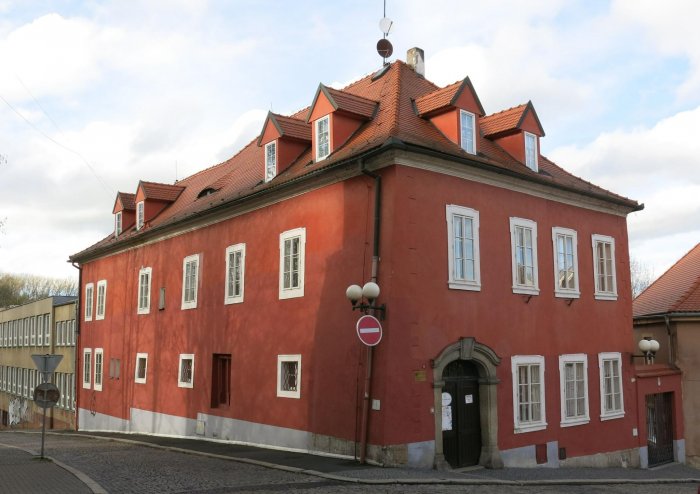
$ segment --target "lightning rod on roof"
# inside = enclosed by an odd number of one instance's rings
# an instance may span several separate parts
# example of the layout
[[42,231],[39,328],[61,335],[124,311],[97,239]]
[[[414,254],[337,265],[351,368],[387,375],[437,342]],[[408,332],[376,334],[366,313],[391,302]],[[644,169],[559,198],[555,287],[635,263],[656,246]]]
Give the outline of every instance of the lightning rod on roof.
[[377,42],[377,52],[383,59],[383,64],[387,65],[387,59],[393,54],[393,47],[391,43],[387,38],[388,35],[393,25],[393,21],[386,16],[386,0],[384,0],[384,15],[379,24],[380,29],[384,37]]

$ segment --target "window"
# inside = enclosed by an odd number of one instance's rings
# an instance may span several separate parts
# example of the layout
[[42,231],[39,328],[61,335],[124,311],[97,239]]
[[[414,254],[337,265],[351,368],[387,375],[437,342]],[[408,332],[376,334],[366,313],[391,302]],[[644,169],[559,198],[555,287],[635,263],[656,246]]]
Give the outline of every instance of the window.
[[265,182],[272,180],[276,176],[277,172],[276,157],[277,159],[276,150],[276,141],[273,141],[265,145]]
[[30,338],[30,329],[29,324],[30,320],[28,317],[23,320],[23,343],[25,347],[29,346]]
[[135,382],[145,384],[147,377],[147,367],[148,353],[137,353],[136,359],[135,374]]
[[244,288],[244,273],[245,259],[245,244],[242,243],[230,246],[226,250],[226,284],[225,303],[227,304],[243,302]]
[[605,300],[617,300],[616,282],[615,261],[615,249],[614,240],[612,237],[600,235],[592,235],[593,255],[593,259],[595,282],[595,298]]
[[621,369],[621,354],[618,352],[599,353],[601,404],[601,420],[617,418],[624,416],[624,408],[622,384]]
[[30,341],[30,345],[32,346],[36,346],[36,317],[32,316],[30,320],[31,330]]
[[305,245],[306,241],[305,234],[305,228],[299,228],[284,232],[280,236],[280,280],[279,299],[285,299],[304,296]]
[[115,358],[111,358],[110,361],[109,374],[109,378],[112,379],[120,379],[120,363],[121,365],[120,359]]
[[475,114],[460,109],[460,122],[461,144],[462,149],[471,154],[476,154],[475,137]]
[[579,290],[578,273],[577,246],[577,232],[573,230],[564,228],[554,227],[552,232],[554,259],[555,281],[555,296],[567,298],[578,298],[580,294]]
[[301,376],[301,355],[278,355],[277,372],[277,397],[300,398]]
[[97,392],[102,390],[103,370],[103,349],[97,348],[95,351],[94,376],[94,388]]
[[92,321],[93,305],[93,297],[94,287],[93,283],[87,283],[85,290],[85,321]]
[[544,356],[512,356],[514,419],[516,433],[546,429],[544,376]]
[[121,234],[122,230],[122,212],[120,211],[115,214],[115,237],[119,236]]
[[479,227],[479,212],[472,209],[448,204],[446,208],[446,218],[448,229],[448,259],[449,275],[448,282],[450,288],[468,290],[480,290]]
[[330,116],[326,116],[319,119],[315,122],[316,152],[316,162],[325,159],[330,153],[330,127],[329,122]]
[[148,314],[150,310],[151,275],[153,269],[149,267],[140,269],[139,274],[138,304],[137,314]]
[[211,407],[216,408],[230,405],[230,385],[231,363],[231,354],[214,354],[212,361],[212,386]]
[[87,389],[91,389],[91,379],[92,375],[91,366],[91,358],[92,352],[90,348],[85,348],[83,352],[83,388]]
[[563,355],[559,357],[560,382],[561,392],[561,427],[589,423],[588,401],[587,356],[584,354],[574,354],[572,355]]
[[98,320],[103,320],[105,316],[106,295],[107,285],[107,280],[102,280],[97,282],[97,301],[95,319]]
[[194,359],[194,354],[181,354],[179,360],[178,386],[182,387],[193,388]]
[[538,171],[538,159],[537,138],[535,135],[527,132],[524,133],[525,145],[525,163],[527,167],[536,172]]
[[51,337],[51,318],[50,314],[45,314],[44,317],[44,343],[45,347],[50,345]]
[[537,248],[537,224],[533,221],[519,218],[511,217],[510,222],[512,257],[512,266],[513,292],[517,293],[535,295],[539,294],[538,279]]
[[183,262],[182,303],[181,309],[191,309],[197,307],[198,270],[199,260],[199,253],[185,258]]
[[144,227],[144,201],[141,201],[137,203],[136,214],[136,229],[139,230]]

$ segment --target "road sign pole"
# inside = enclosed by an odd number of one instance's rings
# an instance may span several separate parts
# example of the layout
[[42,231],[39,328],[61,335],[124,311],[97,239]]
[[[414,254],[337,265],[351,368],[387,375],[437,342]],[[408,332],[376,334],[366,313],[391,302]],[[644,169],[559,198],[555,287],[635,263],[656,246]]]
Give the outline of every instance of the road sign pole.
[[372,362],[373,356],[373,346],[367,346],[366,359],[366,371],[363,395],[362,418],[360,444],[360,456],[359,460],[360,464],[366,464],[366,449],[368,434],[369,410],[369,405],[371,390]]
[[[42,434],[41,441],[41,451],[40,458],[44,460],[44,450],[45,438],[46,414],[47,408],[43,408]],[[45,388],[43,392],[44,396],[44,401],[46,401],[47,397],[47,391]]]

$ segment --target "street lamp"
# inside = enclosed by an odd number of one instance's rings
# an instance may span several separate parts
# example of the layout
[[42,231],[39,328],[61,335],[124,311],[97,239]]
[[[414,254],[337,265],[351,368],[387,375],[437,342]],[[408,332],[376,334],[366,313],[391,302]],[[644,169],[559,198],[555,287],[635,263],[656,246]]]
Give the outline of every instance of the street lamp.
[[346,296],[350,301],[352,305],[352,310],[359,310],[366,314],[368,314],[371,310],[378,314],[380,320],[384,320],[386,311],[385,303],[380,306],[375,306],[375,302],[380,293],[380,288],[377,283],[371,281],[366,283],[363,287],[355,284],[349,286],[346,291]]
[[658,351],[660,347],[660,343],[656,340],[649,337],[645,337],[639,341],[638,346],[643,355],[632,355],[631,358],[644,358],[646,364],[653,364],[654,362],[655,356]]

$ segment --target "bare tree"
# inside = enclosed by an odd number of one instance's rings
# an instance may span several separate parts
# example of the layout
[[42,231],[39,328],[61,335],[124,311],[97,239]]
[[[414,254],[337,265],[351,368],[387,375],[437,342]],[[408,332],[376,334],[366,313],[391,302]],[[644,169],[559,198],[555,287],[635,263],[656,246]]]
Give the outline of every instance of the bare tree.
[[633,298],[635,298],[645,290],[655,279],[653,270],[646,264],[635,258],[630,258],[630,263],[631,285]]
[[5,307],[13,305],[19,305],[51,296],[76,296],[78,291],[77,280],[72,278],[52,278],[33,275],[21,274],[17,275],[13,274],[0,273],[0,307]]

